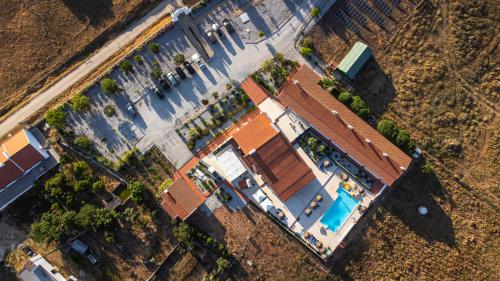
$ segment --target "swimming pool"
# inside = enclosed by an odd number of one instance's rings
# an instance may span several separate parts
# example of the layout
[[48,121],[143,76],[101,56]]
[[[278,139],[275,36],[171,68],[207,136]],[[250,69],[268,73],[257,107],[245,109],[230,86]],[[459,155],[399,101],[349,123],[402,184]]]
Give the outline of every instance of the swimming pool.
[[339,195],[333,203],[328,209],[320,220],[321,223],[325,224],[328,228],[334,232],[337,232],[344,223],[348,217],[359,204],[359,200],[353,197],[347,192],[343,188],[339,187],[338,190]]

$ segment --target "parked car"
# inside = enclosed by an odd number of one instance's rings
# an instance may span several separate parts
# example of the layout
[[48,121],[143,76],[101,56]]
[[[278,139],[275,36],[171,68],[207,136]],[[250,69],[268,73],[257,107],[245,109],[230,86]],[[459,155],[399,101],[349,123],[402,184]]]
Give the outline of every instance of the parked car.
[[187,77],[186,75],[180,66],[176,66],[178,67],[175,67],[175,71],[180,78],[182,79],[186,79]]
[[224,34],[220,27],[221,26],[217,23],[214,23],[212,26],[212,30],[217,33],[217,34],[221,39],[224,38],[225,35]]
[[153,93],[160,99],[164,99],[165,97],[165,96],[158,88],[154,86],[152,89]]
[[161,78],[159,81],[161,87],[167,92],[171,91],[171,87],[170,86],[165,78]]
[[193,75],[195,73],[195,69],[192,66],[190,62],[186,61],[183,64],[185,68],[189,73],[189,74]]
[[24,244],[20,244],[18,247],[20,250],[24,252],[24,253],[30,257],[33,257],[35,254],[35,252],[29,247]]
[[214,44],[218,41],[217,40],[213,32],[209,30],[209,31],[206,32],[206,34],[210,41]]
[[131,103],[127,103],[126,106],[126,108],[130,115],[131,114],[134,118],[136,114],[136,112],[132,104]]
[[196,53],[192,55],[192,58],[193,62],[197,64],[200,68],[201,69],[205,68],[206,66],[202,60],[199,54]]
[[169,72],[168,74],[167,72],[167,77],[171,84],[174,86],[178,84],[178,82],[174,75],[172,74],[174,73]]
[[96,264],[98,260],[94,253],[92,251],[88,246],[88,245],[83,242],[82,241],[78,239],[72,242],[71,241],[70,247],[76,252],[86,258],[92,264]]
[[223,26],[225,27],[227,32],[230,34],[234,33],[235,31],[235,30],[232,24],[229,19],[224,19],[222,22]]

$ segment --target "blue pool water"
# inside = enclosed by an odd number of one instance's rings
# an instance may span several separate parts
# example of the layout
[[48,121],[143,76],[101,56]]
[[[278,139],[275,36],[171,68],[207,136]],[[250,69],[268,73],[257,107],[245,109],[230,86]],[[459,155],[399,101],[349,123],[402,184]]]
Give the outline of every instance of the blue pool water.
[[320,220],[321,223],[325,224],[328,228],[334,232],[337,232],[344,222],[357,206],[360,201],[353,197],[341,187],[336,191],[340,194],[333,203],[328,209]]

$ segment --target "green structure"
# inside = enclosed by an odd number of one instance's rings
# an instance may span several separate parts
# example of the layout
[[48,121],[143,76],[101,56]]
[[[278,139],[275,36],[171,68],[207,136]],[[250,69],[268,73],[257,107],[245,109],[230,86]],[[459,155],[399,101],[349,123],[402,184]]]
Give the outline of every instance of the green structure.
[[372,55],[371,49],[365,44],[361,42],[356,42],[352,48],[337,67],[337,70],[341,72],[351,79],[354,79],[359,71]]

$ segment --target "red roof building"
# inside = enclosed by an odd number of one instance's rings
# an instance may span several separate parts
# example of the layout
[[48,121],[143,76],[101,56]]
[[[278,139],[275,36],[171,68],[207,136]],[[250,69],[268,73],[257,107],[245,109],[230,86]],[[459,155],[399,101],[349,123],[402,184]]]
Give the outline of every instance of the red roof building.
[[285,83],[278,95],[278,100],[301,116],[317,131],[332,142],[336,146],[362,167],[390,187],[407,169],[411,163],[411,158],[388,140],[334,97],[317,85],[321,77],[308,67],[303,65]]
[[0,145],[0,189],[4,188],[10,185],[20,178],[23,175],[28,172],[45,159],[49,157],[35,137],[28,131],[23,129],[9,138]]
[[182,220],[186,219],[204,202],[205,198],[198,190],[193,190],[185,179],[181,177],[175,181],[172,185],[165,190],[161,195],[162,200],[160,204],[164,210],[168,213],[170,217],[174,219],[179,218]]
[[245,81],[241,83],[241,87],[246,93],[254,103],[256,105],[257,105],[264,101],[268,96],[268,94],[266,90],[265,90],[258,84],[253,80],[251,76],[249,76]]

